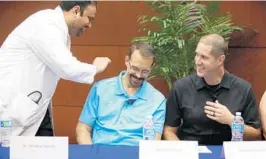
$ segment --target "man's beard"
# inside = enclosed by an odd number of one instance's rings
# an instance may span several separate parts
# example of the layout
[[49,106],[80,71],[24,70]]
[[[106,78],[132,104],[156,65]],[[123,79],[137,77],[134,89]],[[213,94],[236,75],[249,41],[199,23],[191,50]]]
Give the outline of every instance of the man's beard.
[[[135,75],[134,74],[130,74],[130,76],[129,77],[131,82],[130,82],[133,87],[139,87],[143,84],[143,80],[144,82],[145,78],[139,78]],[[133,81],[136,80],[138,81]]]
[[76,36],[80,36],[84,33],[84,29],[78,29],[76,33]]
[[143,81],[146,79],[144,78],[139,78],[133,74],[130,74],[130,77],[133,77]]

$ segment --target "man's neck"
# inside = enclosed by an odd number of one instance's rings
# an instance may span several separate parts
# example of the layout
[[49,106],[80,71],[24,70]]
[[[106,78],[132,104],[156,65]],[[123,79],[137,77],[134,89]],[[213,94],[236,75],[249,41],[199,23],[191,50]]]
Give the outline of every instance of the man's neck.
[[71,26],[72,21],[71,20],[71,16],[69,12],[65,11],[63,11],[64,18],[66,25],[67,23],[68,28],[72,27]]
[[225,72],[224,69],[225,68],[223,68],[219,69],[217,72],[213,72],[213,73],[208,75],[205,77],[204,78],[205,82],[209,85],[211,86],[213,85],[217,85],[221,83],[223,77]]
[[134,87],[133,88],[129,82],[128,76],[126,74],[122,76],[122,82],[125,92],[130,96],[132,96],[137,92],[138,88]]

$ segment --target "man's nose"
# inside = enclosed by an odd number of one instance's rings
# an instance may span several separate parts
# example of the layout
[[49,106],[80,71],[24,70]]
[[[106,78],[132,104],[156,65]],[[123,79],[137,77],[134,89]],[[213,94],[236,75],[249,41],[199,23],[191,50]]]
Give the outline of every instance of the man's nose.
[[137,71],[139,72],[136,72],[136,76],[139,78],[141,78],[141,71]]
[[92,23],[89,21],[85,27],[87,28],[91,28],[92,24],[91,26]]
[[201,58],[196,57],[195,60],[195,64],[197,65],[201,65],[202,63],[200,59]]

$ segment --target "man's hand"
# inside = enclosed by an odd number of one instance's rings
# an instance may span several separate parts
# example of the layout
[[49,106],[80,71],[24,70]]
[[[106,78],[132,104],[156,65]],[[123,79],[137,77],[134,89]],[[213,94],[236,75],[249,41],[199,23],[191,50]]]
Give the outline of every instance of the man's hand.
[[96,66],[97,70],[97,73],[100,73],[104,71],[105,70],[109,63],[111,63],[111,60],[107,57],[96,57],[93,62],[93,65]]
[[221,104],[216,100],[216,103],[207,101],[206,104],[207,105],[203,108],[205,109],[204,112],[205,112],[207,117],[218,122],[222,124],[226,124],[230,126],[231,126],[232,123],[234,119],[234,115],[229,111],[227,107]]

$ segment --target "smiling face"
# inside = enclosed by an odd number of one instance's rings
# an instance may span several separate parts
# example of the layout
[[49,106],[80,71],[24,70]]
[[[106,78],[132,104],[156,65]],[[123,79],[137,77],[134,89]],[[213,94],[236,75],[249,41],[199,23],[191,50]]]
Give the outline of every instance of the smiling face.
[[69,27],[69,34],[72,36],[79,36],[83,34],[87,28],[90,28],[92,24],[92,22],[95,18],[97,10],[95,5],[88,5],[85,9],[84,7],[83,13],[81,10],[79,6],[76,6],[71,9],[70,12],[72,16],[72,21]]
[[220,67],[223,66],[225,56],[223,54],[221,55],[217,55],[213,54],[213,51],[214,49],[212,45],[207,45],[201,42],[199,42],[196,49],[195,62],[196,71],[198,76],[201,77],[205,77],[210,75],[215,74]]
[[139,50],[134,50],[130,57],[128,56],[126,57],[125,62],[127,68],[127,72],[126,74],[130,87],[137,88],[138,88],[142,85],[143,81],[147,79],[152,68],[152,65],[154,61],[154,57],[152,56],[144,57],[146,56],[141,55],[141,54]]

